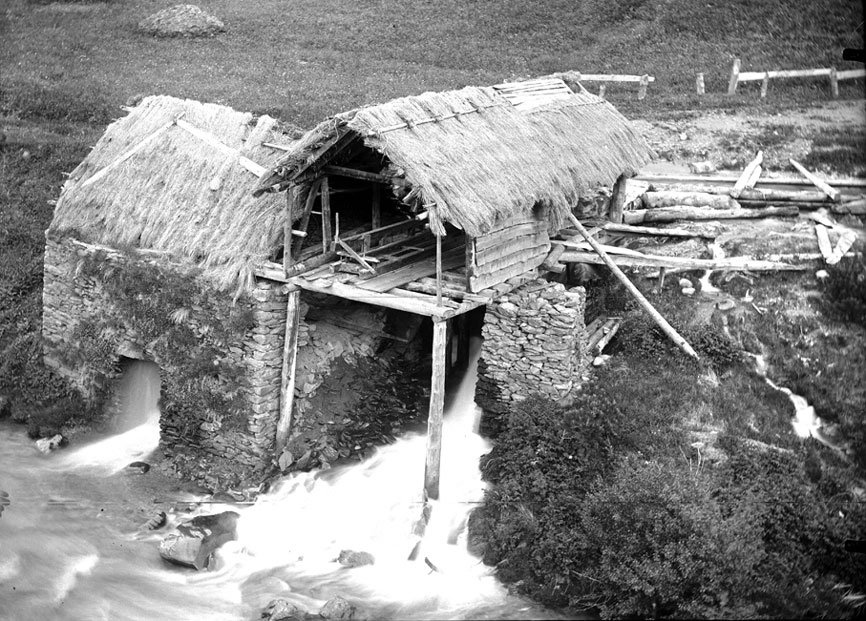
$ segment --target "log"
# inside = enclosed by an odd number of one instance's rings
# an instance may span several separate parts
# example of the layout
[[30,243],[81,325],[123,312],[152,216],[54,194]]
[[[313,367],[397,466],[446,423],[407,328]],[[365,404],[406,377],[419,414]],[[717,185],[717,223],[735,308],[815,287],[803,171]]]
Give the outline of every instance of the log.
[[861,199],[845,203],[837,204],[832,205],[831,210],[833,213],[840,214],[866,215],[866,198]]
[[[314,205],[322,184],[322,179],[318,178],[311,185],[308,193],[301,218],[299,229],[305,232],[308,230],[309,222]],[[293,256],[299,256],[305,242],[306,236],[299,238],[295,243]]]
[[746,166],[738,180],[730,191],[730,195],[734,198],[738,198],[748,183],[755,170],[763,161],[763,151],[758,151],[754,159]]
[[[715,176],[702,176],[682,174],[678,175],[652,174],[647,173],[640,175],[629,181],[641,181],[650,183],[654,185],[667,184],[706,184],[710,183],[729,184],[735,183],[736,178],[721,175]],[[798,177],[791,177],[787,178],[762,178],[759,183],[763,186],[776,186],[780,185],[807,186],[812,185],[809,181]],[[839,187],[861,188],[866,187],[866,179],[856,178],[834,179],[834,186]]]
[[834,202],[841,202],[841,193],[836,189],[832,187],[811,173],[795,160],[789,158],[789,161],[801,174],[829,197]]
[[284,341],[281,377],[280,410],[276,433],[276,457],[279,457],[286,445],[292,422],[292,412],[294,395],[300,313],[300,289],[293,289],[288,293],[286,323],[286,329]]
[[315,256],[302,262],[294,264],[285,274],[286,278],[302,275],[305,272],[335,260],[338,259],[338,254],[334,251],[330,251],[323,254]]
[[[631,255],[625,256],[616,255],[610,258],[615,264],[627,267],[661,267],[673,269],[728,270],[767,271],[796,271],[804,268],[773,260],[757,260],[746,258],[701,259],[682,257],[673,257],[654,255],[635,256]],[[595,254],[583,251],[566,251],[559,260],[563,262],[605,264]]]
[[693,358],[698,359],[698,355],[685,339],[681,336],[677,332],[649,302],[637,288],[610,258],[574,215],[569,213],[569,219],[595,251],[599,257],[622,283],[632,295],[663,331],[670,338],[685,352]]
[[656,192],[647,192],[642,195],[643,203],[646,209],[651,209],[674,206],[689,206],[706,207],[714,209],[732,209],[739,208],[739,204],[731,196],[699,192],[654,191]]
[[391,184],[391,178],[387,176],[376,173],[338,166],[328,165],[322,168],[323,173],[328,175],[339,176],[367,181],[383,184]]
[[551,270],[558,264],[559,258],[565,250],[565,246],[562,244],[553,244],[551,249],[541,265],[546,269]]
[[433,325],[433,335],[431,388],[428,418],[427,446],[425,466],[424,488],[427,499],[437,500],[439,496],[440,468],[445,387],[445,359],[447,335],[447,324],[443,321],[436,321]]
[[613,318],[601,318],[602,321],[597,320],[591,325],[597,324],[592,330],[587,326],[587,332],[589,333],[588,344],[588,349],[591,353],[594,349],[599,355],[616,334],[621,324],[621,318],[615,317]]
[[690,231],[685,229],[675,228],[662,228],[642,226],[635,226],[624,224],[608,223],[602,226],[604,230],[619,233],[654,236],[681,237],[685,237],[689,238],[696,237],[714,239],[718,236],[714,233],[697,231]]
[[645,222],[674,222],[680,220],[693,220],[750,219],[769,217],[796,217],[799,213],[799,209],[795,206],[780,206],[751,209],[742,209],[720,210],[704,209],[697,207],[669,207],[650,210],[636,210],[624,213],[624,219],[626,224],[639,224]]

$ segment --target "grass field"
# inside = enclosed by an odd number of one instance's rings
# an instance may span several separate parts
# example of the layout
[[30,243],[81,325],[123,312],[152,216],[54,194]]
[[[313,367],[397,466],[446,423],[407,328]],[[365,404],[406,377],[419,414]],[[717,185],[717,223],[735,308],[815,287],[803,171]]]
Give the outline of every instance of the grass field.
[[[608,98],[632,113],[641,114],[699,106],[731,106],[757,102],[757,87],[753,82],[732,99],[718,96],[725,90],[733,56],[743,58],[742,70],[834,66],[841,70],[860,66],[840,60],[843,47],[863,47],[863,3],[852,0],[691,3],[686,0],[551,0],[531,4],[522,0],[443,0],[433,3],[419,0],[346,2],[342,0],[258,1],[214,0],[200,5],[226,23],[227,32],[211,39],[157,39],[136,33],[136,22],[171,3],[147,0],[55,3],[9,0],[4,10],[2,101],[3,112],[33,117],[41,114],[40,102],[52,92],[73,105],[80,99],[83,108],[69,120],[103,123],[131,96],[158,93],[223,103],[242,110],[265,112],[305,127],[334,112],[419,92],[490,83],[566,70],[655,75],[647,101],[635,103],[635,86],[608,89]],[[828,99],[826,79],[773,85],[772,106]],[[842,82],[842,97],[863,97],[863,81]],[[694,93],[695,73],[704,72],[708,95],[699,101]]]

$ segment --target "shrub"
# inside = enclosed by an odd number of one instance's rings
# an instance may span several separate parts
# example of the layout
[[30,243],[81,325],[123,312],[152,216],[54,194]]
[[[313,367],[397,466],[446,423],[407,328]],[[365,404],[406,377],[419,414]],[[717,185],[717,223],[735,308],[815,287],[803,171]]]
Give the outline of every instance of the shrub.
[[844,258],[833,266],[828,266],[827,271],[829,275],[823,285],[825,300],[824,308],[831,315],[843,321],[854,323],[866,327],[866,255],[862,254],[853,258]]

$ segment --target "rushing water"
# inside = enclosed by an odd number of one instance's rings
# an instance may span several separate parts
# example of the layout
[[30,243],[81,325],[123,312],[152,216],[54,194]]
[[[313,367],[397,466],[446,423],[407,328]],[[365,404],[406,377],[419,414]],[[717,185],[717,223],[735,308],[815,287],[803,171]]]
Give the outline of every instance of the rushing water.
[[[471,366],[457,391],[449,395],[443,432],[441,499],[435,502],[423,539],[412,533],[423,509],[422,492],[426,437],[411,433],[359,464],[288,477],[251,507],[193,504],[194,512],[172,514],[172,524],[199,514],[233,510],[240,512],[239,540],[225,545],[217,554],[216,571],[197,572],[165,564],[156,548],[166,529],[150,533],[139,526],[158,509],[167,490],[141,488],[148,476],[132,477],[117,470],[155,446],[153,406],[159,379],[153,368],[131,369],[128,411],[139,411],[117,435],[77,450],[40,455],[18,427],[0,424],[0,489],[9,493],[10,504],[0,516],[0,619],[219,620],[258,619],[262,607],[275,597],[287,599],[314,613],[336,594],[361,605],[372,618],[424,619],[467,618],[559,618],[550,612],[508,594],[488,569],[466,551],[466,515],[483,494],[477,459],[489,446],[476,433],[479,412],[473,401],[478,342]],[[343,549],[369,552],[376,558],[373,566],[345,568],[335,560]]]

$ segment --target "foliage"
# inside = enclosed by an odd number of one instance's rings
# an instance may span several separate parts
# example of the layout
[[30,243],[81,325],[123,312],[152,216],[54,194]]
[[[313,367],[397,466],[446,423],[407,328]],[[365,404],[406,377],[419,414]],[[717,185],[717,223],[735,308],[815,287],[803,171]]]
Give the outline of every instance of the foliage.
[[862,254],[852,258],[845,257],[835,265],[827,267],[828,277],[823,285],[823,290],[826,310],[832,315],[843,321],[854,323],[866,327],[866,255]]

